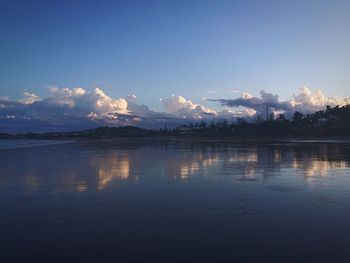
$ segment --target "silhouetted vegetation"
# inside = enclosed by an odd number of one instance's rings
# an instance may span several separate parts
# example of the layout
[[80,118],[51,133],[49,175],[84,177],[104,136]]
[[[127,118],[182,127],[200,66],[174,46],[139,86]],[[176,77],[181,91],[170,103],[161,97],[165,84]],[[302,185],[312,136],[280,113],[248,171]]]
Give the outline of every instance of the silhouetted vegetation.
[[234,123],[229,123],[226,121],[214,123],[212,122],[207,125],[205,122],[193,125],[183,125],[171,131],[172,135],[216,136],[251,137],[322,137],[346,137],[350,136],[350,104],[342,107],[337,106],[333,107],[328,106],[325,110],[318,111],[312,114],[305,114],[295,111],[291,119],[287,119],[282,113],[275,118],[271,117],[267,120],[263,121],[258,117],[254,123],[249,123],[242,119]]
[[215,137],[219,138],[223,137],[236,138],[246,137],[250,138],[301,137],[350,137],[350,105],[339,107],[340,106],[332,107],[328,106],[325,110],[318,111],[312,114],[304,114],[300,112],[295,112],[291,119],[287,119],[282,113],[275,118],[271,116],[268,120],[262,120],[258,117],[254,123],[247,123],[244,119],[240,119],[235,122],[230,123],[226,120],[219,122],[213,122],[207,123],[203,121],[179,126],[173,129],[163,128],[165,129],[149,130],[131,126],[117,127],[101,127],[94,129],[62,133],[51,133],[37,134],[31,133],[15,135],[4,134],[0,134],[0,138],[18,138],[41,139],[66,138],[81,138],[85,139],[94,138],[135,137],[175,136],[200,137]]

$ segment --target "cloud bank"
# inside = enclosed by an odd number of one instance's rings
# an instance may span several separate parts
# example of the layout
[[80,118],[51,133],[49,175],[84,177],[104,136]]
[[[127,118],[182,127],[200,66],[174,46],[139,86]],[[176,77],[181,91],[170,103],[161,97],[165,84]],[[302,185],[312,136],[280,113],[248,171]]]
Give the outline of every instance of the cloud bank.
[[114,126],[133,125],[148,128],[174,127],[180,124],[195,122],[202,120],[209,121],[225,120],[233,121],[237,118],[241,117],[253,119],[256,114],[265,114],[266,104],[275,111],[284,112],[287,116],[295,111],[312,112],[322,109],[327,105],[333,106],[346,104],[350,103],[350,99],[344,99],[336,97],[327,97],[319,90],[313,93],[305,87],[301,89],[299,93],[289,100],[280,100],[278,95],[272,94],[264,91],[260,91],[260,97],[255,97],[247,93],[242,93],[240,97],[235,99],[207,99],[205,100],[220,102],[224,108],[219,111],[196,103],[181,96],[173,96],[160,100],[165,112],[152,111],[147,105],[139,104],[136,95],[131,95],[124,97],[114,98],[109,96],[100,88],[88,91],[80,87],[72,88],[49,87],[50,95],[45,98],[41,98],[37,95],[26,90],[23,94],[23,98],[17,101],[12,101],[7,98],[0,98],[0,132],[29,132],[70,131],[97,127],[103,125]]
[[240,97],[235,99],[207,99],[210,101],[216,101],[220,103],[224,106],[227,106],[233,108],[240,107],[244,107],[255,111],[257,114],[264,115],[266,111],[267,106],[276,112],[282,112],[288,116],[292,115],[295,111],[299,111],[305,113],[311,113],[320,110],[324,109],[327,105],[331,106],[335,106],[337,105],[342,106],[350,103],[350,98],[328,97],[323,94],[321,90],[317,90],[313,92],[309,89],[305,87],[302,87],[297,95],[294,95],[292,99],[288,100],[280,100],[278,95],[269,93],[262,90],[260,93],[260,97],[255,97],[248,93],[242,93]]
[[214,110],[192,102],[181,96],[174,96],[162,100],[162,102],[165,112],[159,112],[153,111],[146,105],[138,104],[136,95],[130,95],[126,97],[113,98],[109,96],[100,88],[95,88],[91,93],[80,87],[72,88],[66,88],[50,87],[50,96],[45,98],[41,98],[35,94],[27,91],[23,93],[23,98],[17,101],[4,100],[0,100],[0,132],[51,131],[65,131],[96,127],[103,125],[115,126],[130,125],[135,125],[147,128],[158,128],[166,126],[173,127],[183,123],[189,122],[202,119],[210,119],[220,117],[220,114]]

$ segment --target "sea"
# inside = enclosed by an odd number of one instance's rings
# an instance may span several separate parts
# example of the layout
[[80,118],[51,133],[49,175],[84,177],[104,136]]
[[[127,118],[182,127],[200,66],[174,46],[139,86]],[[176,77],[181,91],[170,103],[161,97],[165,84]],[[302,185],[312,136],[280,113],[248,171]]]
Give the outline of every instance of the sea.
[[350,142],[338,140],[236,141],[130,139],[119,140],[79,141],[33,140],[0,140],[0,262],[172,262],[350,262]]

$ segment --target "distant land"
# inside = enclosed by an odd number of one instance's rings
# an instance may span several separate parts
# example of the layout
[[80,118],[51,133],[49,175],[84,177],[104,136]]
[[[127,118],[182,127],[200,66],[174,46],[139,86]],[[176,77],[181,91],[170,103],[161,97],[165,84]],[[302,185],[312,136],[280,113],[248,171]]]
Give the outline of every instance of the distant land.
[[172,129],[166,127],[159,129],[145,129],[133,126],[111,127],[105,126],[97,128],[78,131],[66,132],[34,133],[11,134],[5,133],[0,133],[0,139],[7,139],[86,139],[112,138],[123,137],[186,137],[193,138],[197,137],[224,138],[292,138],[350,138],[350,105],[332,107],[328,106],[325,110],[318,111],[312,114],[305,114],[296,111],[291,119],[287,119],[282,113],[276,117],[272,115],[264,120],[259,117],[256,118],[255,122],[246,122],[243,118],[234,123],[230,123],[226,120],[221,122],[213,122],[207,123],[203,121],[196,123],[185,124]]

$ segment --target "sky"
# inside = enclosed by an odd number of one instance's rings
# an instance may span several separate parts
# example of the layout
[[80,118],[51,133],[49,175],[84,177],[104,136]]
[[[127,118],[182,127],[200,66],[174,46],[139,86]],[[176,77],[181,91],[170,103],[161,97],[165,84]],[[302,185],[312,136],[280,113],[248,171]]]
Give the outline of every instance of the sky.
[[41,98],[52,97],[52,87],[73,89],[79,87],[92,94],[97,87],[112,98],[126,97],[135,93],[139,104],[145,104],[154,111],[167,111],[163,101],[173,95],[180,96],[194,103],[220,111],[222,104],[201,98],[232,100],[240,97],[243,92],[259,97],[262,90],[279,96],[280,100],[289,100],[300,93],[299,89],[305,86],[314,92],[319,89],[327,96],[349,97],[350,63],[350,1],[312,1],[163,1],[35,1],[1,0],[0,8],[0,98],[14,101],[21,100],[23,92],[32,93]]

